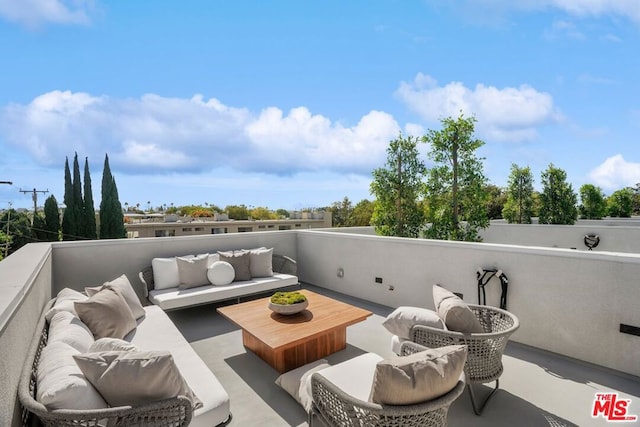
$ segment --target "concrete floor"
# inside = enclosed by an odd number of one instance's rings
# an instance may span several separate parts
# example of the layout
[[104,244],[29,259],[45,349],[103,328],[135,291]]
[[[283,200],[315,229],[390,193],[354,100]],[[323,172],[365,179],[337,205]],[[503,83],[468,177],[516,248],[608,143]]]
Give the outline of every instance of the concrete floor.
[[[603,426],[612,424],[601,418],[593,419],[591,415],[595,392],[618,392],[620,398],[631,399],[629,414],[637,415],[640,421],[640,378],[627,375],[512,342],[510,342],[503,358],[504,372],[500,380],[500,388],[481,416],[474,415],[467,391],[452,404],[449,414],[449,426]],[[233,418],[228,426],[307,426],[307,415],[298,403],[274,383],[279,374],[242,345],[241,330],[217,313],[215,305],[208,305],[169,312],[170,317],[229,393]],[[347,349],[326,357],[331,365],[366,352],[375,352],[384,357],[391,356],[390,343],[391,334],[380,324],[393,309],[316,287],[307,285],[303,287],[370,310],[375,313],[365,321],[348,328]],[[489,385],[477,387],[479,395],[491,390]],[[640,425],[638,421],[617,423],[625,426]]]

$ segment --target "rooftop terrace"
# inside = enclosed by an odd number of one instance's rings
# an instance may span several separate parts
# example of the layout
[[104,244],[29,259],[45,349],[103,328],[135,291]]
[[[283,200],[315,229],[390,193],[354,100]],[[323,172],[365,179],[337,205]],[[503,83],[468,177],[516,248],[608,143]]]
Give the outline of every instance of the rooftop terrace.
[[[640,258],[637,253],[601,252],[565,249],[388,238],[343,232],[310,230],[211,236],[142,239],[29,245],[0,263],[0,383],[0,425],[18,425],[16,389],[23,358],[38,315],[47,300],[65,286],[80,289],[126,273],[136,285],[136,273],[154,257],[267,245],[298,260],[299,275],[304,287],[370,310],[375,315],[348,328],[347,349],[327,357],[332,364],[368,351],[390,356],[390,335],[380,323],[398,305],[421,305],[432,309],[431,284],[438,283],[463,294],[466,301],[476,302],[475,270],[479,267],[496,265],[510,276],[508,309],[519,317],[521,325],[508,346],[503,360],[505,367],[500,390],[480,418],[474,415],[466,392],[451,407],[449,421],[451,426],[476,425],[586,426],[607,424],[604,419],[590,417],[594,398],[597,392],[614,392],[630,400],[630,414],[640,415],[640,337],[619,332],[620,324],[640,326],[640,286]],[[170,312],[170,317],[231,395],[232,426],[272,425],[306,425],[306,414],[294,400],[273,383],[279,374],[243,346],[240,329],[217,314],[215,304]],[[488,285],[488,304],[497,305],[499,285]],[[636,229],[623,231],[633,241]],[[586,231],[574,228],[575,240]],[[577,246],[571,242],[561,242],[560,247]],[[600,230],[604,242],[610,242],[604,230]],[[384,279],[382,284],[375,283],[375,276]]]
[[[603,419],[592,419],[591,412],[595,392],[603,391],[620,393],[620,397],[632,399],[634,408],[640,409],[640,385],[638,378],[513,342],[508,345],[503,361],[506,368],[500,380],[501,388],[480,417],[474,415],[468,393],[462,394],[450,408],[449,426],[594,426],[606,424]],[[307,414],[290,396],[274,383],[279,374],[262,360],[242,346],[241,330],[215,311],[215,304],[170,312],[170,317],[229,392],[233,417],[230,426],[307,426]],[[348,327],[348,348],[326,358],[331,365],[367,352],[374,352],[383,356],[391,356],[390,343],[391,336],[381,324],[392,308],[309,285],[302,285],[305,288],[369,310],[375,313],[365,321]],[[487,394],[490,390],[488,384],[484,389]]]

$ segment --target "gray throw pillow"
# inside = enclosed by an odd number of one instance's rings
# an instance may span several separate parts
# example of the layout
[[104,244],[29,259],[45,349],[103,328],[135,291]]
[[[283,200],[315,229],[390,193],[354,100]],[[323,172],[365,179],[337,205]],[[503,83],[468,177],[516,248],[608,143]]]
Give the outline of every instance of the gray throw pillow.
[[252,278],[257,277],[269,277],[273,276],[272,258],[273,252],[273,248],[268,249],[263,247],[250,250],[250,273]]
[[121,339],[137,327],[137,322],[130,308],[122,295],[117,289],[110,287],[106,287],[85,301],[75,301],[74,306],[80,320],[86,324],[97,339],[106,337],[117,338]]
[[205,255],[191,258],[177,257],[176,259],[178,268],[180,284],[178,285],[179,289],[186,289],[210,284],[207,277],[208,259],[208,254]]
[[98,391],[110,406],[135,406],[181,395],[189,398],[192,402],[194,409],[201,407],[202,403],[187,384],[174,362],[172,355],[169,351],[107,351],[109,352],[77,354],[73,356],[80,369],[88,380]]
[[119,290],[132,311],[136,319],[138,319],[146,314],[142,305],[136,293],[126,275],[124,274],[119,277],[109,282],[105,282],[102,286],[94,287],[84,287],[86,294],[90,297],[106,287],[110,286]]
[[246,281],[251,280],[250,261],[250,253],[247,251],[236,251],[232,252],[217,252],[220,256],[220,261],[224,261],[227,262],[233,266],[235,272],[234,281]]
[[434,284],[433,293],[434,305],[439,316],[444,322],[448,330],[465,333],[481,333],[485,332],[475,315],[464,301],[451,292],[440,286]]
[[377,364],[370,397],[370,401],[375,403],[393,405],[410,405],[429,401],[447,393],[455,387],[463,371],[467,355],[467,345],[452,345],[424,351],[405,356],[401,356],[383,360]]
[[411,330],[414,325],[421,325],[428,326],[439,329],[444,329],[444,324],[442,320],[435,311],[424,308],[407,306],[400,306],[386,317],[382,324],[389,332],[404,339],[411,339]]

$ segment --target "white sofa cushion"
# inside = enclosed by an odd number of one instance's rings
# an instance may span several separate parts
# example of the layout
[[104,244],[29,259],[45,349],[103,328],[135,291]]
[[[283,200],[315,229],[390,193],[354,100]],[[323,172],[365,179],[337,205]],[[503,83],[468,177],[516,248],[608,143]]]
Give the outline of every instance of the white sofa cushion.
[[97,340],[90,346],[87,352],[93,352],[116,351],[138,351],[139,349],[134,345],[127,341],[121,339],[105,337]]
[[215,426],[227,420],[230,414],[229,396],[218,380],[160,307],[156,306],[145,306],[146,316],[140,320],[137,328],[124,338],[143,351],[163,349],[169,350],[185,381],[202,402],[203,406],[195,410],[190,427],[208,427]]
[[311,383],[310,379],[312,374],[326,368],[330,367],[326,359],[320,359],[282,374],[276,379],[275,383],[282,388],[293,397],[296,401],[302,405],[306,412],[310,412],[312,405],[312,400]]
[[175,256],[170,258],[152,258],[152,265],[154,280],[154,289],[164,289],[178,287],[180,283],[179,272]]
[[93,334],[89,328],[76,316],[70,312],[66,311],[61,311],[54,315],[49,324],[48,339],[47,344],[51,344],[57,342],[63,342],[68,344],[80,352],[87,352],[91,346],[95,341]]
[[233,267],[230,263],[223,261],[216,261],[208,268],[207,272],[207,276],[208,280],[212,285],[217,286],[223,286],[231,284],[233,282],[235,275],[235,271]]
[[46,406],[48,410],[63,409],[95,409],[108,408],[107,404],[98,392],[84,376],[72,356],[81,353],[77,350],[64,342],[54,342],[44,347],[41,354],[37,370],[37,389],[36,400]]
[[387,330],[393,334],[405,339],[411,339],[411,328],[416,324],[434,327],[440,329],[444,329],[444,324],[442,320],[435,311],[424,308],[407,306],[400,306],[386,317],[382,324]]
[[162,350],[158,351],[113,351],[79,354],[72,356],[85,376],[98,391],[110,406],[123,406],[127,405],[136,406],[178,396],[185,396],[190,399],[194,408],[198,408],[202,406],[201,402],[185,382],[169,351]]
[[155,289],[149,292],[149,300],[154,304],[159,306],[164,310],[168,310],[219,301],[280,288],[298,284],[298,277],[286,274],[275,274],[271,277],[257,278],[251,280],[245,281],[234,282],[226,286],[215,286],[211,285],[182,290],[176,288],[159,290]]
[[349,395],[354,397],[362,401],[367,402],[370,395],[377,363],[384,359],[375,353],[367,353],[321,370],[312,375],[321,375],[330,381],[339,388]]
[[74,305],[74,302],[79,301],[84,301],[88,299],[88,296],[82,293],[69,288],[64,288],[57,294],[56,299],[54,305],[44,316],[49,323],[55,314],[61,311],[67,311],[72,313],[77,316]]

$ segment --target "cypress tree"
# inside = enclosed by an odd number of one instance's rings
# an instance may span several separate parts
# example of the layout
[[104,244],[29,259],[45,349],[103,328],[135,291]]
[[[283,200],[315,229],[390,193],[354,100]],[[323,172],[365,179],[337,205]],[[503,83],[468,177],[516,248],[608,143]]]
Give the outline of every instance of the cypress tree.
[[60,219],[57,200],[56,200],[55,196],[52,195],[46,199],[44,206],[44,228],[46,231],[45,240],[50,241],[59,241]]
[[62,223],[62,228],[63,240],[75,240],[77,233],[77,222],[75,216],[74,218],[75,211],[73,203],[73,188],[69,166],[68,157],[65,160],[65,189],[64,200],[65,208]]
[[126,238],[126,230],[124,226],[124,219],[120,202],[118,198],[118,193],[116,184],[109,167],[108,155],[105,155],[105,159],[101,186],[102,196],[100,207],[100,239],[115,238]]
[[90,173],[89,171],[88,158],[85,158],[84,173],[84,217],[85,231],[84,236],[90,239],[97,239],[95,211],[92,193],[92,187]]
[[81,238],[86,237],[86,228],[84,212],[84,203],[82,193],[82,182],[81,180],[79,166],[77,153],[75,153],[73,167],[73,179],[72,183],[73,195],[73,206],[76,223],[76,234],[77,238]]

